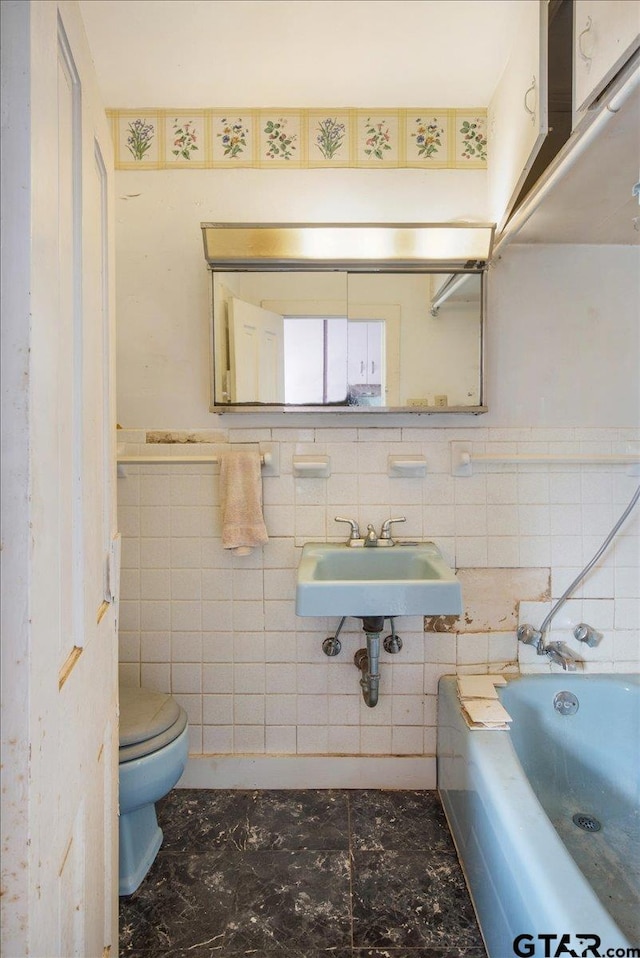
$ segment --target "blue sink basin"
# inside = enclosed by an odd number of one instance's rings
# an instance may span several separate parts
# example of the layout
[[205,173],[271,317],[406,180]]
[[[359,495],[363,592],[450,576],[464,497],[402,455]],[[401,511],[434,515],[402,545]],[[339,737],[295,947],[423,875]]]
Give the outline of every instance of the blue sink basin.
[[440,551],[433,542],[405,544],[400,543],[388,548],[353,548],[341,543],[308,543],[304,546],[298,569],[296,592],[296,613],[300,616],[391,616],[421,614],[460,614],[462,610],[461,588],[454,572],[444,560]]

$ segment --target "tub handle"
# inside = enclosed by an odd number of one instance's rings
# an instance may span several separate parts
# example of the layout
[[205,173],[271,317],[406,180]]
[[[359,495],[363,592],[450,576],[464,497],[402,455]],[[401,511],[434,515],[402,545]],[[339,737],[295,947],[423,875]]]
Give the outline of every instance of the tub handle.
[[594,647],[599,644],[603,637],[603,633],[602,633],[585,623],[580,623],[574,630],[573,634],[578,641],[583,642],[590,647]]

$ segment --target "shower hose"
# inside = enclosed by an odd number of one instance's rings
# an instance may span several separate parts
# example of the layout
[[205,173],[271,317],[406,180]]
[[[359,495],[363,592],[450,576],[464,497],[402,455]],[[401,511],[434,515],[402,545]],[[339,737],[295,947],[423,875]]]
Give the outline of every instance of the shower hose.
[[640,496],[640,486],[638,486],[632,498],[624,511],[594,556],[573,581],[558,600],[540,626],[541,646],[544,646],[544,638],[552,620],[558,611],[606,550],[614,537],[637,503]]

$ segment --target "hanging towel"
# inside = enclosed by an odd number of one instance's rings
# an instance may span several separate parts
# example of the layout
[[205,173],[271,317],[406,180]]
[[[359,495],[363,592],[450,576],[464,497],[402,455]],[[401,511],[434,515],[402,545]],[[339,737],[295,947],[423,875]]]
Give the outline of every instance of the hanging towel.
[[234,451],[222,454],[220,472],[222,519],[222,544],[224,549],[232,549],[239,555],[249,555],[254,547],[267,542],[268,536],[262,512],[262,483],[260,454],[256,451]]

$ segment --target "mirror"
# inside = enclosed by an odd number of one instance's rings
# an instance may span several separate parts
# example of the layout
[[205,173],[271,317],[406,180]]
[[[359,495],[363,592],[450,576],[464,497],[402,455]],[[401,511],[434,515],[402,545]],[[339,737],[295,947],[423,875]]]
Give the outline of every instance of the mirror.
[[323,262],[319,268],[303,269],[301,263],[281,262],[267,257],[257,264],[211,262],[213,411],[270,409],[353,412],[484,412],[482,375],[485,284],[484,261],[467,261],[465,270],[449,262],[437,272],[438,264],[377,261],[342,269],[339,263]]

